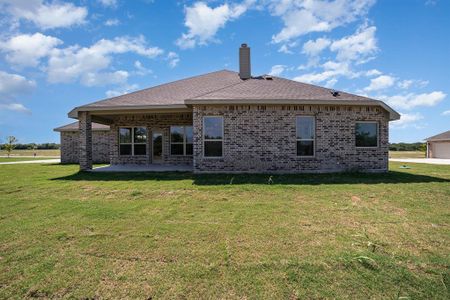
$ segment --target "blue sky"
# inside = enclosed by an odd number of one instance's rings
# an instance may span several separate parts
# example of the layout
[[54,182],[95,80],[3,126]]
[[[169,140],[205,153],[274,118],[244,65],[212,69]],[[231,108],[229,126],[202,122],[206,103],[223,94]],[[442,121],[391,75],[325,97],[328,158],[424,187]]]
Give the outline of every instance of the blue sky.
[[0,139],[13,134],[22,142],[57,142],[60,138],[51,129],[72,121],[66,115],[73,107],[116,95],[194,75],[221,69],[237,70],[237,49],[243,41],[252,47],[252,74],[257,75],[266,73],[368,96],[383,100],[402,114],[402,120],[391,123],[390,142],[413,142],[450,129],[450,29],[450,1],[438,0],[240,0],[233,1],[101,0],[82,1],[0,0]]

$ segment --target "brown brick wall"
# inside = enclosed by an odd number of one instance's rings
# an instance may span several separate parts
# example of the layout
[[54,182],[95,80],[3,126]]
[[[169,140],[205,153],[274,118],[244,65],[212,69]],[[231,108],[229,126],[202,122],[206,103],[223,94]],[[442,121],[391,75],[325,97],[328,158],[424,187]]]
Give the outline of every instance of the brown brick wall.
[[[61,163],[79,163],[79,158],[80,136],[78,131],[63,131],[60,133],[61,147]],[[108,131],[92,131],[92,158],[94,163],[109,163],[109,150],[110,136]]]
[[[248,106],[209,106],[195,105],[193,109],[194,139],[194,171],[199,172],[281,172],[285,173],[314,172],[325,172],[351,170],[372,171],[386,171],[388,166],[388,112],[379,107],[341,106],[296,106],[292,105],[280,106]],[[202,120],[204,116],[215,116],[223,116],[224,124],[223,158],[203,158]],[[296,117],[302,115],[315,115],[316,131],[315,158],[296,157]],[[372,149],[355,148],[355,121],[376,121],[379,125],[379,147]]]
[[[111,164],[147,164],[152,163],[152,130],[160,130],[163,134],[163,163],[172,164],[192,164],[193,156],[176,156],[170,155],[170,126],[174,126],[178,125],[183,126],[187,125],[192,126],[192,113],[174,113],[170,114],[133,115],[127,115],[117,116],[110,127],[110,142]],[[147,147],[147,155],[143,156],[124,156],[119,155],[119,135],[118,133],[119,127],[146,127],[148,132]]]

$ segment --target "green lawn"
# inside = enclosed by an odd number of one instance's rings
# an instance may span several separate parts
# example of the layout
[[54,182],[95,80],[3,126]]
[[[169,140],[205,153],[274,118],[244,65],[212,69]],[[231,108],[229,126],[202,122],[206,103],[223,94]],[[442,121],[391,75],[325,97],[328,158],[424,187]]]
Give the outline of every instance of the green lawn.
[[[16,149],[11,152],[11,156],[33,156],[35,152],[37,156],[54,156],[59,157],[60,155],[60,150],[58,149],[52,149],[32,150],[18,150]],[[6,156],[7,152],[4,150],[0,150],[0,156]]]
[[389,151],[389,157],[392,158],[425,158],[425,152],[419,151]]
[[273,176],[269,185],[269,175],[212,175],[196,176],[186,173],[146,174],[121,174],[77,173],[77,165],[0,165],[0,299],[45,298],[105,299],[114,298],[157,299],[161,298],[280,299],[313,298],[392,299],[449,299],[450,280],[450,166],[408,164],[412,169],[400,169],[401,163],[392,163],[389,174],[346,174],[287,176]]
[[0,162],[11,162],[20,161],[24,161],[41,160],[52,159],[54,158],[48,157],[35,157],[37,158],[29,157],[16,157],[13,156],[9,157],[0,157]]

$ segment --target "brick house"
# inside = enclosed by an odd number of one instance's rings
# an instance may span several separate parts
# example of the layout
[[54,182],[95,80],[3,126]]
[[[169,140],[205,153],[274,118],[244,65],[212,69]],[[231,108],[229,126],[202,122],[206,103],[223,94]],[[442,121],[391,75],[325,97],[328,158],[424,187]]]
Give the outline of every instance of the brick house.
[[243,44],[239,50],[239,73],[226,70],[222,70],[169,83],[74,108],[68,116],[79,120],[79,149],[73,148],[79,156],[80,170],[89,170],[96,155],[95,123],[109,126],[109,160],[111,164],[149,164],[190,165],[195,173],[212,172],[278,172],[282,173],[325,172],[352,170],[383,172],[388,170],[388,147],[389,121],[400,119],[399,114],[381,101],[273,76],[251,76],[250,61],[250,48]]

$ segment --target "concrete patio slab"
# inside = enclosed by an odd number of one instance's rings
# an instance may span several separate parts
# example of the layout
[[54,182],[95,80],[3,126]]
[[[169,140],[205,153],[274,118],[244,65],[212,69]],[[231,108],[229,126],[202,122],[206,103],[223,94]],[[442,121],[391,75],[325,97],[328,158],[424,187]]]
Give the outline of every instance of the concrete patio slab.
[[125,164],[123,165],[110,165],[93,168],[92,172],[172,172],[176,171],[181,172],[192,172],[194,168],[190,165],[164,165],[160,164],[140,165]]
[[419,163],[433,164],[442,165],[450,165],[450,159],[445,159],[427,158],[391,158],[388,160],[393,161],[400,162]]

